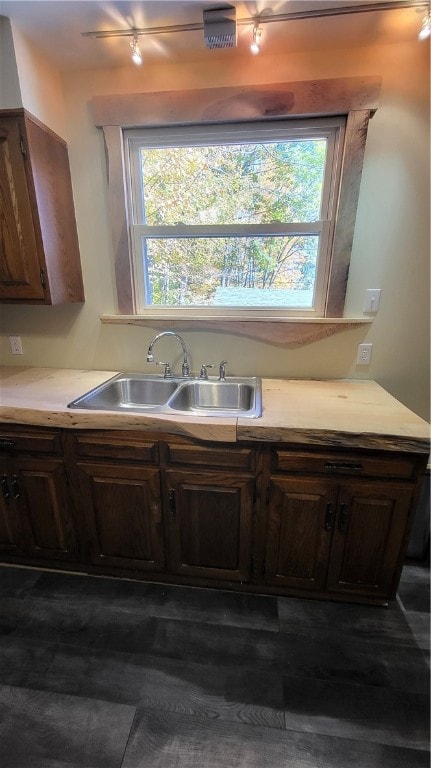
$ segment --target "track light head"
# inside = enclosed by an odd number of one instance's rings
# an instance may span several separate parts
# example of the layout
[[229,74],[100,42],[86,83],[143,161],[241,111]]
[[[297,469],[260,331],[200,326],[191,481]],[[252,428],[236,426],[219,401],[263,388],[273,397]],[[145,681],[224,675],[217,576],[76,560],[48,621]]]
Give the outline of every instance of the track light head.
[[260,51],[261,46],[260,43],[262,34],[262,30],[259,24],[259,22],[255,22],[254,27],[253,25],[252,41],[250,45],[250,51],[256,56]]
[[140,48],[138,42],[138,36],[136,33],[133,35],[133,39],[130,43],[131,51],[132,51],[131,56],[133,63],[138,66],[141,65],[143,60]]

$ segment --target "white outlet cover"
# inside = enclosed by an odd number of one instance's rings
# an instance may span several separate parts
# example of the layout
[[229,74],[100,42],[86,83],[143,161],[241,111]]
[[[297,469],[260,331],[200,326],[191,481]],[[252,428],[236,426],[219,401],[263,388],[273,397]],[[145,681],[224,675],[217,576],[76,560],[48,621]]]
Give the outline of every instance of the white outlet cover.
[[373,344],[371,343],[364,343],[358,345],[357,361],[357,365],[369,365],[371,361]]

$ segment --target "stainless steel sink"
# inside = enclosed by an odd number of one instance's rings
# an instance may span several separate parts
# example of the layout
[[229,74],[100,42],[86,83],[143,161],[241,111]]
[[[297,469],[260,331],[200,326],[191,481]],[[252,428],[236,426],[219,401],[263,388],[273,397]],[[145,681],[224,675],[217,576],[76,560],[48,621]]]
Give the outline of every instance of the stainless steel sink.
[[157,408],[165,403],[176,390],[178,385],[176,381],[136,374],[131,375],[125,374],[120,374],[78,398],[68,405],[69,408],[81,408],[101,410],[144,410]]
[[198,381],[185,382],[177,391],[171,399],[169,404],[172,409],[185,412],[200,413],[207,415],[211,412],[215,415],[228,411],[238,413],[248,412],[254,408],[255,394],[256,387],[254,383],[248,383],[237,381]]
[[137,412],[142,411],[156,413],[216,417],[235,417],[256,418],[262,415],[261,379],[253,377],[238,378],[229,376],[225,381],[177,378],[169,379],[143,374],[119,374],[68,404],[68,408],[115,411]]

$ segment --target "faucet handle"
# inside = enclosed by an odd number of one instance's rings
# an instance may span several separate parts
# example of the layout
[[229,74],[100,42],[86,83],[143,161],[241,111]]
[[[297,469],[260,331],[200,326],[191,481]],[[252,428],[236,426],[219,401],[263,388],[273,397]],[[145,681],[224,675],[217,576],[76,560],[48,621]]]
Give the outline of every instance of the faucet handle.
[[161,362],[156,362],[156,365],[161,365],[165,366],[164,374],[164,378],[170,378],[173,376],[171,368],[169,362],[165,362],[159,361]]
[[221,381],[225,381],[226,375],[226,365],[228,364],[228,360],[222,360],[219,365],[219,380]]
[[215,366],[212,364],[202,364],[199,376],[200,379],[208,379],[208,375],[207,370],[208,368],[212,368]]

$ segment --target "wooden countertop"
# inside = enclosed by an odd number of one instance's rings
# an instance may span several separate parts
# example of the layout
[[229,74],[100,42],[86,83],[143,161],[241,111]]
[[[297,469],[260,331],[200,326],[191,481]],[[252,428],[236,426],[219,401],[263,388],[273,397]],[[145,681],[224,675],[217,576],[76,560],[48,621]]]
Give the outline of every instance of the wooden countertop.
[[0,372],[0,422],[4,424],[20,424],[79,429],[143,429],[187,436],[209,441],[223,441],[228,442],[262,440],[298,443],[313,445],[384,449],[424,453],[429,451],[430,428],[428,424],[394,398],[375,382],[359,380],[297,380],[263,379],[263,413],[260,419],[230,419],[186,417],[68,409],[66,404],[119,372],[44,368],[2,367]]

